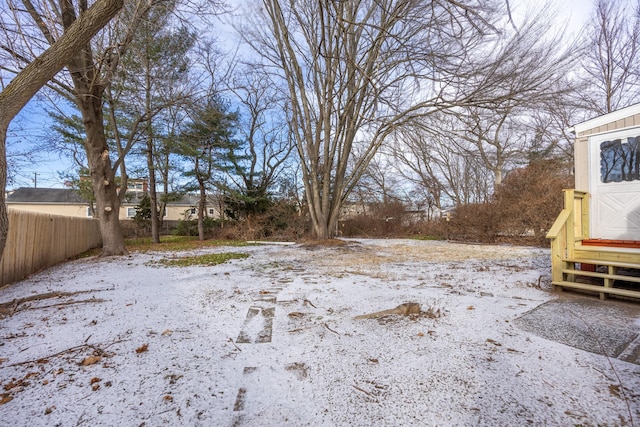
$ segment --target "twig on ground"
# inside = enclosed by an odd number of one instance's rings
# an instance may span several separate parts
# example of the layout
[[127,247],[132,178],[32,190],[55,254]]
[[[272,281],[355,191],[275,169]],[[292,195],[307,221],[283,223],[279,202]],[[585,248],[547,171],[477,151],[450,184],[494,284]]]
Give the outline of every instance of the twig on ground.
[[242,351],[241,348],[239,348],[233,340],[232,338],[228,338],[228,341],[232,343],[235,348],[240,351]]
[[313,307],[313,308],[317,308],[316,306],[307,299],[304,299],[303,303],[307,303]]
[[327,324],[328,323],[324,323],[322,324],[326,327],[325,328],[334,333],[338,335],[342,335],[341,334],[334,330],[330,328]]
[[35,363],[39,361],[44,360],[63,355],[64,354],[73,352],[77,352],[86,348],[91,348],[100,355],[104,355],[106,352],[105,350],[112,345],[118,343],[125,341],[123,340],[116,340],[103,347],[99,347],[93,344],[83,344],[69,348],[53,354],[46,356],[40,357],[36,359],[19,362],[6,366],[8,367],[12,367]]
[[85,293],[99,292],[107,289],[92,289],[92,290],[69,292],[51,292],[19,298],[5,303],[0,303],[0,318],[6,315],[11,316],[18,311],[18,306],[24,303],[28,302],[54,298],[73,296]]
[[26,306],[26,307],[15,311],[18,312],[29,310],[33,310],[49,308],[58,307],[76,304],[89,303],[96,303],[108,301],[104,299],[93,298],[86,300],[70,301],[47,305],[34,307],[30,306]]
[[554,386],[550,383],[548,382],[544,379],[542,379],[543,382],[552,388],[556,389],[555,388],[555,386]]
[[355,385],[351,385],[357,390],[360,391],[373,398],[374,399],[376,399],[376,396],[375,396],[371,393]]

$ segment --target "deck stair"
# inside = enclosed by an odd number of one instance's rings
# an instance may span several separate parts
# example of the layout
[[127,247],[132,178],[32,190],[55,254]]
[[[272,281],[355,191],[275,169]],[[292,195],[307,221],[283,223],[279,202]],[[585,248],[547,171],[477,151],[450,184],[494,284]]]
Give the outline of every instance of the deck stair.
[[598,293],[601,299],[605,299],[610,295],[640,299],[640,249],[635,245],[619,245],[605,244],[598,246],[589,237],[588,193],[572,190],[565,190],[565,207],[547,235],[551,240],[552,272],[552,285],[557,289],[568,288]]
[[[587,259],[564,259],[562,271],[563,280],[552,282],[557,289],[564,287],[596,292],[600,293],[600,298],[605,299],[609,294],[614,295],[636,298],[640,297],[640,272],[638,264]],[[618,274],[620,270],[624,270],[628,274]],[[626,287],[614,287],[621,283]]]

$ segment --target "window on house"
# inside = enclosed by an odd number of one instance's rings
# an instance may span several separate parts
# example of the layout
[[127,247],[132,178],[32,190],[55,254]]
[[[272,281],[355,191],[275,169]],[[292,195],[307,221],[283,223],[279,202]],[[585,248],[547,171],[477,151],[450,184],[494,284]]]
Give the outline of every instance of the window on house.
[[127,208],[126,209],[126,214],[127,218],[131,218],[135,217],[136,213],[136,208],[134,207],[129,207]]
[[163,213],[163,217],[167,217],[167,207],[165,207]]
[[208,214],[211,216],[215,215],[214,214],[214,210],[213,208],[209,208],[208,210]]
[[87,207],[86,210],[86,216],[89,217],[93,217],[93,213],[91,207]]
[[142,190],[143,188],[143,184],[138,182],[134,182],[132,183],[128,183],[127,186],[128,189]]
[[640,180],[640,136],[609,141],[605,141],[600,144],[600,177],[602,183],[630,181]]
[[191,208],[190,210],[190,214],[193,215],[195,215],[197,213],[197,209],[195,208]]

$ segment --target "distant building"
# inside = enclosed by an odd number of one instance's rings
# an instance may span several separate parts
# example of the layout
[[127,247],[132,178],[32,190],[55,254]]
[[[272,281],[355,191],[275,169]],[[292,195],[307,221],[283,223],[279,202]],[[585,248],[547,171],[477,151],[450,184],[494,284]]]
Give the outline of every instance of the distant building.
[[[6,198],[6,205],[12,209],[77,217],[92,217],[91,203],[75,189],[41,188],[29,188],[23,187],[7,193]],[[197,213],[197,208],[199,201],[199,196],[187,194],[182,196],[179,200],[168,203],[163,218],[164,220],[175,221],[187,218],[194,218]],[[146,181],[143,185],[138,181],[130,183],[125,199],[120,208],[119,219],[124,220],[132,219],[136,213],[136,209],[146,192]],[[207,204],[207,216],[220,219],[220,205],[217,197],[211,195]]]

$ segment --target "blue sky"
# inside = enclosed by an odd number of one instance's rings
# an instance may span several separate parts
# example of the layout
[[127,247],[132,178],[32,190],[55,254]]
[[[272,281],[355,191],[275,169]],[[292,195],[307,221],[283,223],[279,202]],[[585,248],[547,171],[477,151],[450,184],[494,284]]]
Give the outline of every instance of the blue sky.
[[[21,187],[33,187],[36,183],[38,187],[60,188],[64,186],[64,180],[60,178],[60,174],[74,169],[71,161],[57,153],[46,152],[38,149],[36,145],[45,143],[49,129],[47,124],[48,120],[41,106],[41,101],[34,98],[14,121],[10,129],[14,135],[9,144],[8,149],[9,153],[14,152],[18,149],[34,150],[34,156],[33,160],[21,163],[16,169],[15,183],[6,187],[10,189]],[[551,6],[557,8],[558,14],[558,24],[567,28],[569,33],[576,34],[591,12],[593,5],[593,0],[553,0]],[[536,7],[544,2],[533,2],[529,0],[511,0],[511,4],[514,14],[523,13],[527,7]]]

